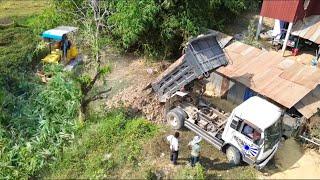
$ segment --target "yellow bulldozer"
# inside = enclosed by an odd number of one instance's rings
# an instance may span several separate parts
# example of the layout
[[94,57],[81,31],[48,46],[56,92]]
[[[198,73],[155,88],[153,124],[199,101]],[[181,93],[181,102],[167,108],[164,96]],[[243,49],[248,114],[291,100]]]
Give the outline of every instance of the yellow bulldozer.
[[57,64],[61,62],[66,65],[67,64],[72,60],[76,59],[78,55],[78,50],[74,43],[71,42],[71,39],[73,39],[69,37],[74,35],[74,34],[78,29],[77,27],[65,26],[58,26],[58,27],[43,32],[41,35],[45,42],[47,42],[49,47],[50,53],[45,57],[41,60],[45,63],[53,63]]

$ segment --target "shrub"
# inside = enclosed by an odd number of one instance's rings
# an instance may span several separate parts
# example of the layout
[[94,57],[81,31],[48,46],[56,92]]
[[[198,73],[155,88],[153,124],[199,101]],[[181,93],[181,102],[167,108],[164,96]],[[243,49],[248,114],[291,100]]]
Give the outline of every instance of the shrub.
[[[131,166],[135,167],[141,155],[142,143],[149,138],[153,137],[157,131],[157,126],[144,119],[138,118],[131,118],[126,115],[124,110],[118,109],[107,113],[106,115],[92,116],[88,122],[87,126],[82,129],[75,141],[70,147],[65,149],[61,160],[51,167],[51,172],[49,172],[49,176],[57,178],[86,178],[90,177],[99,178],[113,177],[113,175],[117,170],[119,168],[126,166]],[[43,175],[47,177],[48,173]]]
[[202,179],[202,180],[206,179],[206,171],[203,166],[202,166],[198,163],[194,166],[196,167],[186,167],[181,170],[177,175],[175,178],[180,179]]
[[108,25],[110,26],[112,35],[118,43],[120,47],[126,50],[137,50],[137,49],[150,56],[175,57],[179,55],[182,49],[182,44],[186,42],[189,38],[202,32],[207,28],[222,29],[224,23],[232,21],[229,17],[238,14],[247,8],[251,1],[243,0],[231,0],[227,1],[213,0],[205,0],[201,1],[187,0],[180,1],[166,0],[157,1],[137,0],[130,1],[126,0],[120,0],[115,2],[114,7],[114,11],[108,21]]
[[0,122],[7,125],[0,130],[5,135],[0,137],[0,142],[6,142],[1,145],[1,154],[0,158],[2,163],[0,167],[0,178],[27,178],[34,175],[38,171],[52,162],[60,154],[62,147],[71,142],[74,136],[74,132],[76,127],[76,123],[80,102],[79,102],[81,95],[79,88],[72,79],[68,79],[68,75],[62,72],[62,68],[45,68],[45,70],[54,70],[54,72],[45,72],[55,74],[47,85],[36,85],[36,87],[28,98],[24,98],[20,96],[15,98],[19,101],[15,103],[15,107],[6,122]]

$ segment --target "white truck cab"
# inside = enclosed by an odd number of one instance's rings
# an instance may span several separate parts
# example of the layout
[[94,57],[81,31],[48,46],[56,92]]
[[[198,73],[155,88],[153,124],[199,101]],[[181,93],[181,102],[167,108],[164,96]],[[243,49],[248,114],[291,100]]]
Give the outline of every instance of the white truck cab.
[[263,168],[274,155],[278,147],[281,136],[281,129],[282,109],[268,101],[258,96],[255,96],[250,98],[235,108],[228,119],[222,134],[222,138],[228,159],[232,161],[236,164],[242,159],[244,161],[249,164],[255,165],[259,169]]

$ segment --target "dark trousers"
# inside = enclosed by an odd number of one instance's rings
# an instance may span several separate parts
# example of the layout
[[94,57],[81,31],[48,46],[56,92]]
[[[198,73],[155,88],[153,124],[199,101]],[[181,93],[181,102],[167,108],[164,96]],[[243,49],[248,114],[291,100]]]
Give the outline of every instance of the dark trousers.
[[178,153],[178,151],[171,151],[170,158],[170,160],[174,163],[172,164],[177,165]]
[[190,161],[192,167],[194,167],[197,162],[199,162],[199,156],[195,157],[197,156],[191,156]]

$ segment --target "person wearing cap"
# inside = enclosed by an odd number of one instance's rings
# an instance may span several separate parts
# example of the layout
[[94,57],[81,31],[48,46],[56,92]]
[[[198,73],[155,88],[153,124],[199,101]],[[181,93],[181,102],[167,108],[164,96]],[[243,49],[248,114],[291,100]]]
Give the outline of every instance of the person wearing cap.
[[189,142],[188,146],[190,147],[191,151],[191,157],[190,159],[191,165],[193,168],[198,161],[199,163],[200,149],[200,144],[199,144],[202,139],[202,138],[198,136],[194,136],[193,140]]
[[179,132],[175,132],[175,134],[173,135],[169,135],[167,138],[167,140],[170,144],[170,149],[171,153],[170,154],[170,158],[171,162],[175,165],[177,165],[178,154],[179,150],[179,143],[178,138],[179,140],[179,134],[180,136]]

